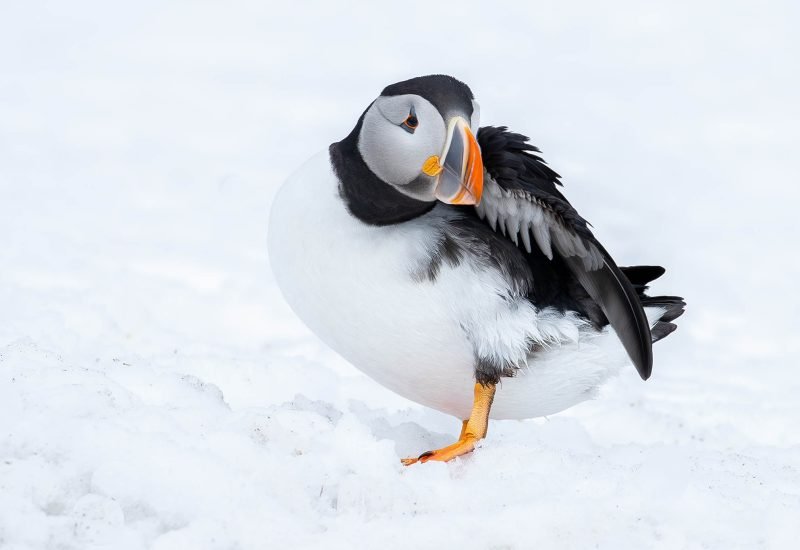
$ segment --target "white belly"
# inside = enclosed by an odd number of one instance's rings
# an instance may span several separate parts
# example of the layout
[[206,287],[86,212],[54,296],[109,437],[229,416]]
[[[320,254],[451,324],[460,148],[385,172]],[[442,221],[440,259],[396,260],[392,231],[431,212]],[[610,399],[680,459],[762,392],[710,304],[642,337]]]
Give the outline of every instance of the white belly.
[[[368,226],[350,215],[338,194],[338,182],[331,169],[327,151],[314,157],[284,184],[275,199],[270,217],[269,236],[270,262],[280,288],[293,310],[323,341],[359,369],[393,391],[409,399],[463,419],[468,418],[472,403],[474,379],[474,352],[465,337],[454,302],[454,291],[473,304],[497,298],[488,290],[461,275],[452,274],[448,283],[423,285],[410,277],[416,263],[425,256],[431,237],[424,224],[412,222],[383,227]],[[552,414],[591,397],[596,388],[627,361],[612,331],[596,334],[582,331],[579,340],[534,355],[515,378],[504,378],[497,393],[492,411],[493,418],[524,418]]]

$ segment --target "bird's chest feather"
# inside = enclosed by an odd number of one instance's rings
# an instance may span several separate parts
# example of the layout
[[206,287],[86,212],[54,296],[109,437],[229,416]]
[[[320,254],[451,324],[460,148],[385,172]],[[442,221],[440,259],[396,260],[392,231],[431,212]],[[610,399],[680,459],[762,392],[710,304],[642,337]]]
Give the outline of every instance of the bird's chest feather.
[[337,183],[324,154],[314,158],[284,185],[275,200],[270,220],[269,247],[272,268],[288,302],[301,319],[326,343],[360,369],[401,394],[408,394],[411,386],[423,385],[432,389],[439,384],[471,384],[473,356],[442,287],[430,281],[420,281],[418,275],[427,265],[435,236],[425,224],[413,222],[383,227],[369,226],[351,216],[338,195]]

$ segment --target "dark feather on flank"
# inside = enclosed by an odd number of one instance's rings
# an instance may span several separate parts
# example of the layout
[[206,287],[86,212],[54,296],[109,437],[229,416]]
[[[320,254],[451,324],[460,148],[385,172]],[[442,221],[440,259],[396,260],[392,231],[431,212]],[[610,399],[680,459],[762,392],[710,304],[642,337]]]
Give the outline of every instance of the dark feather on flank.
[[424,271],[415,277],[419,280],[427,280],[431,282],[435,281],[444,262],[451,267],[455,267],[459,265],[463,257],[465,251],[455,238],[448,233],[444,233],[436,248],[431,253],[429,262]]

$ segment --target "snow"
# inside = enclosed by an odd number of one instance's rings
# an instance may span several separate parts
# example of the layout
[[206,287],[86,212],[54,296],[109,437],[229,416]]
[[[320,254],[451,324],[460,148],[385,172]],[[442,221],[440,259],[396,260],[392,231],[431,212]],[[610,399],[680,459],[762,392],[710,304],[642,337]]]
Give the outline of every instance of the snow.
[[[466,2],[445,6],[337,2],[297,5],[261,2],[94,3],[9,3],[0,19],[0,442],[0,548],[408,548],[794,548],[800,531],[800,371],[797,367],[797,191],[794,146],[799,142],[797,4],[788,2],[528,3],[499,7]],[[632,368],[604,388],[599,398],[544,420],[494,422],[482,449],[453,463],[401,467],[399,458],[452,442],[459,421],[398,398],[359,373],[318,342],[290,313],[273,282],[266,256],[266,213],[277,186],[308,157],[348,133],[362,110],[387,83],[429,72],[448,72],[470,83],[478,98],[484,123],[504,124],[531,136],[566,182],[566,193],[621,263],[662,263],[670,270],[654,289],[686,296],[689,306],[677,332],[657,345],[653,379],[642,384]]]

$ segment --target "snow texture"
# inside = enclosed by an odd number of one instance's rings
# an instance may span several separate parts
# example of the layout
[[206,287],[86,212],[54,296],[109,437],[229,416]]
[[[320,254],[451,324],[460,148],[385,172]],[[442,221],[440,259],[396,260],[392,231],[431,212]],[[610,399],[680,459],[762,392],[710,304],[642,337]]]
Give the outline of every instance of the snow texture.
[[[526,2],[515,5],[398,3],[147,2],[5,2],[0,22],[0,549],[221,549],[298,548],[795,548],[800,534],[800,371],[798,364],[797,146],[799,142],[797,2]],[[690,306],[676,333],[655,346],[655,375],[643,384],[631,367],[601,391],[599,398],[547,419],[494,422],[482,449],[453,463],[401,467],[399,458],[452,442],[459,421],[410,403],[381,388],[323,347],[291,314],[273,282],[266,256],[266,212],[279,183],[312,154],[347,134],[366,105],[387,83],[428,72],[448,72],[470,83],[481,105],[484,124],[504,124],[531,137],[566,182],[566,193],[621,264],[660,263],[670,269],[655,290],[684,295]]]

